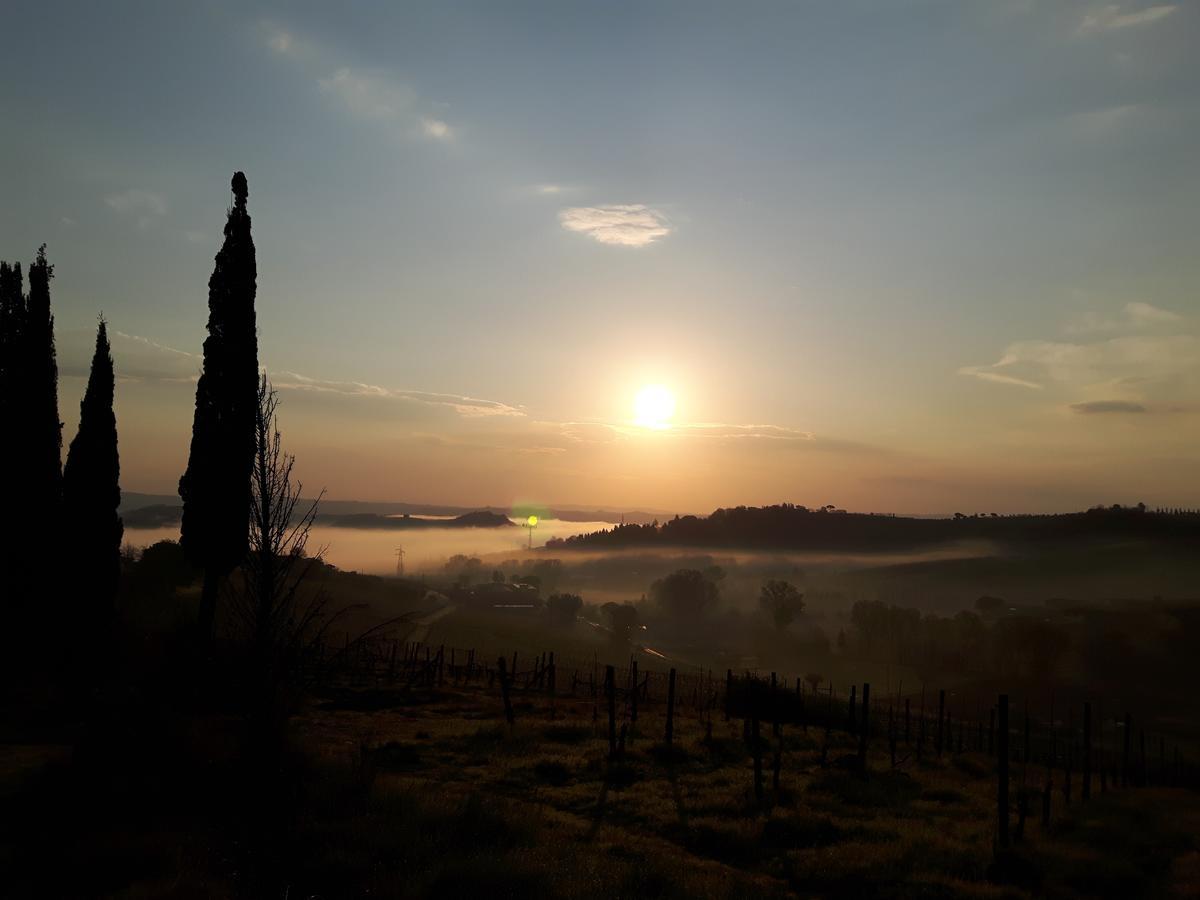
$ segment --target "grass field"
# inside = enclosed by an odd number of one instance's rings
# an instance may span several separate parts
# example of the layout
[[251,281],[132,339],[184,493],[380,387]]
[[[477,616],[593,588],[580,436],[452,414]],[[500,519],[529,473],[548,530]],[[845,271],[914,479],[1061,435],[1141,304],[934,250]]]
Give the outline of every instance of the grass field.
[[[342,770],[342,783],[358,783],[364,803],[341,827],[330,827],[296,883],[329,896],[350,887],[329,872],[343,856],[360,860],[340,877],[362,879],[346,894],[491,891],[503,896],[788,896],[873,897],[1154,896],[1194,890],[1200,814],[1190,794],[1165,790],[1113,791],[1067,811],[1058,793],[1049,830],[1032,819],[1013,851],[995,863],[995,778],[989,757],[972,753],[936,760],[930,747],[920,763],[901,746],[901,764],[892,771],[886,745],[873,748],[866,778],[847,765],[856,748],[849,736],[834,733],[824,769],[820,764],[823,733],[784,728],[778,790],[770,782],[775,741],[769,734],[764,799],[754,797],[752,765],[739,722],[714,717],[711,741],[700,718],[677,718],[674,746],[664,746],[662,707],[645,710],[629,733],[623,758],[609,761],[604,702],[517,695],[515,726],[504,725],[498,693],[475,687],[394,696],[395,706],[372,690],[368,704],[350,690],[311,706],[295,721],[296,737],[315,765]],[[393,819],[409,824],[413,816],[432,830],[398,847]],[[418,875],[400,863],[415,845],[423,856]],[[1030,767],[1029,782],[1041,786],[1043,771]]]
[[[694,710],[676,717],[674,745],[663,745],[663,705],[644,707],[620,758],[610,761],[604,701],[516,692],[514,726],[506,725],[499,691],[483,683],[426,690],[387,684],[327,688],[312,696],[286,725],[281,751],[255,765],[236,717],[192,714],[144,719],[140,707],[121,700],[105,719],[111,725],[63,755],[52,747],[5,755],[6,817],[0,861],[8,874],[6,896],[247,897],[489,896],[494,897],[1193,897],[1200,882],[1200,809],[1192,792],[1163,789],[1112,790],[1068,811],[1056,791],[1051,827],[1042,828],[1034,811],[1013,851],[995,860],[995,772],[990,757],[973,752],[936,759],[929,744],[922,760],[901,744],[893,771],[884,741],[870,748],[866,778],[849,764],[855,749],[851,736],[834,732],[822,767],[823,731],[786,726],[780,743],[765,724],[764,797],[755,799],[751,759],[739,721],[713,716],[711,740]],[[778,788],[771,783],[775,747],[781,747]],[[1023,776],[1018,764],[1013,769],[1014,793]],[[1042,769],[1027,774],[1040,788]]]

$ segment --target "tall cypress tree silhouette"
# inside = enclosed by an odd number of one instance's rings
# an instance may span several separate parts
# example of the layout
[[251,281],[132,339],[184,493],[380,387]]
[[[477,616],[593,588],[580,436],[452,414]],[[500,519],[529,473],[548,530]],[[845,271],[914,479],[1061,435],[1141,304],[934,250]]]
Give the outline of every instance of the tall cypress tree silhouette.
[[29,485],[20,475],[24,470],[25,443],[24,438],[26,396],[22,377],[25,355],[23,339],[26,314],[23,274],[20,263],[0,262],[0,418],[4,433],[0,440],[0,470],[8,480],[7,497],[9,508],[20,513],[0,515],[0,567],[15,599],[23,597],[22,573],[27,563],[25,543],[27,539],[26,529],[20,519],[28,507],[26,493]]
[[61,509],[61,423],[58,416],[56,355],[49,286],[54,273],[42,246],[28,272],[29,292],[24,295],[20,265],[0,266],[0,410],[6,430],[0,464],[10,479],[11,488],[6,499],[10,508],[21,512],[7,516],[1,537],[8,581],[25,617],[36,612],[30,604],[34,579],[53,584],[54,567],[50,565],[50,553],[56,548]]
[[208,643],[212,639],[220,580],[247,556],[251,473],[255,448],[255,416],[257,407],[258,371],[255,302],[256,290],[256,260],[247,205],[248,187],[244,173],[236,172],[231,180],[234,202],[225,224],[223,245],[217,255],[209,284],[208,336],[204,343],[202,372],[197,387],[193,429],[188,466],[178,485],[183,505],[180,541],[190,560],[205,571],[198,625],[201,642]]
[[118,439],[113,407],[115,378],[105,320],[101,318],[98,326],[95,349],[88,382],[80,408],[79,428],[71,442],[63,475],[63,502],[66,518],[77,538],[74,543],[76,595],[70,598],[83,625],[104,626],[112,612],[120,573],[120,546],[124,527],[117,511],[120,503]]
[[16,358],[20,351],[25,315],[25,300],[23,292],[23,278],[20,262],[12,265],[5,261],[0,261],[0,389],[0,409],[8,410],[15,396],[17,374],[19,367]]
[[51,537],[60,522],[62,481],[62,423],[59,417],[57,385],[58,375],[54,331],[54,318],[51,310],[50,284],[54,267],[47,262],[44,243],[28,271],[29,290],[26,302],[26,318],[22,342],[26,356],[22,378],[28,399],[27,443],[28,463],[22,477],[28,478],[31,504],[29,511],[45,530],[35,532],[38,546],[48,548],[58,543]]

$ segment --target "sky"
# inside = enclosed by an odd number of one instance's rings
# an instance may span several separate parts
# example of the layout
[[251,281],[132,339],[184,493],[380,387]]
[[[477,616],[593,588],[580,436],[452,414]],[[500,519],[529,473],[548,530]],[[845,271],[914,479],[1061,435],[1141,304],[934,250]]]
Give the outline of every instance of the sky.
[[[1200,165],[1200,4],[928,0],[700,3],[14,3],[4,17],[13,30],[1,57],[0,258],[30,260],[44,241],[52,263],[65,441],[74,433],[97,315],[104,312],[114,344],[123,488],[172,494],[186,461],[210,275],[236,170],[246,171],[257,251],[260,360],[281,394],[280,425],[306,487],[336,498],[490,505],[533,503],[693,512],[778,501],[908,513],[1063,511],[1107,503],[1200,506]],[[676,401],[670,428],[637,424],[634,399],[644,385],[665,385]]]

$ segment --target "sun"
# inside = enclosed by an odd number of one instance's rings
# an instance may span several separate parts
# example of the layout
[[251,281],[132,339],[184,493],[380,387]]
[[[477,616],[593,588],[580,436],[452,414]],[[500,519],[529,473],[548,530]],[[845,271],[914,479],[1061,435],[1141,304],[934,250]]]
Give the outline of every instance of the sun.
[[657,429],[665,429],[669,427],[675,412],[675,399],[673,393],[663,385],[649,385],[642,388],[636,396],[634,403],[636,417],[634,422],[643,427]]

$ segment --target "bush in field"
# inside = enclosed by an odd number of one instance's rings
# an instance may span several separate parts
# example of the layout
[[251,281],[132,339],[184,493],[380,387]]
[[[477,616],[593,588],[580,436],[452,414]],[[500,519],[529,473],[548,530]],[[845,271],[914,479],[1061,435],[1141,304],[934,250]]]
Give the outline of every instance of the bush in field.
[[161,592],[166,593],[193,583],[201,575],[201,570],[191,563],[178,542],[164,539],[144,549],[133,569],[135,579],[146,586]]

